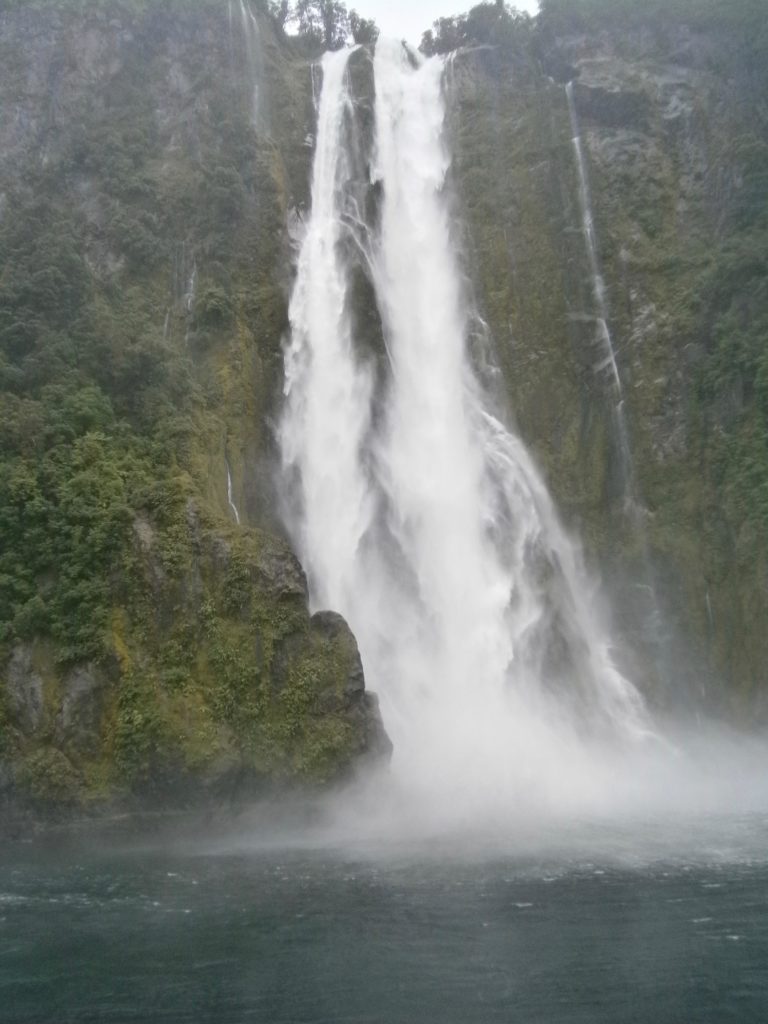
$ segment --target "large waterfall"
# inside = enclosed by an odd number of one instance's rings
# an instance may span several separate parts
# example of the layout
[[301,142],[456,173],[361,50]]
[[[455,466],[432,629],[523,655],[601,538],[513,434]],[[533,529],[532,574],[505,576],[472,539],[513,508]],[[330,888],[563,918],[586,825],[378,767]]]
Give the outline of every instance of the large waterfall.
[[[384,718],[395,747],[393,770],[423,793],[517,793],[530,787],[561,787],[594,738],[625,743],[646,733],[648,726],[641,698],[614,665],[611,642],[578,550],[561,528],[546,488],[522,442],[506,428],[504,412],[484,390],[467,351],[471,312],[445,190],[450,158],[446,145],[442,60],[417,58],[398,43],[381,40],[374,56],[376,130],[371,173],[381,193],[378,223],[363,232],[352,196],[356,146],[355,115],[347,84],[348,51],[324,57],[312,190],[312,208],[301,247],[290,313],[292,336],[286,355],[286,402],[281,434],[290,529],[309,576],[313,605],[337,609],[348,618],[360,644],[368,685],[380,693]],[[351,308],[350,261],[363,249],[382,323],[387,359],[377,362],[355,334]]]
[[282,433],[283,460],[299,473],[301,506],[293,523],[295,540],[309,576],[314,605],[346,612],[358,597],[358,561],[372,515],[371,487],[363,468],[363,449],[369,429],[372,388],[372,374],[356,359],[347,302],[347,275],[341,250],[346,182],[349,178],[348,139],[353,113],[346,83],[347,52],[326,56],[323,65],[324,78],[318,113],[317,138],[312,187],[312,214],[300,252],[296,285],[290,307],[292,342],[286,357],[287,404]]

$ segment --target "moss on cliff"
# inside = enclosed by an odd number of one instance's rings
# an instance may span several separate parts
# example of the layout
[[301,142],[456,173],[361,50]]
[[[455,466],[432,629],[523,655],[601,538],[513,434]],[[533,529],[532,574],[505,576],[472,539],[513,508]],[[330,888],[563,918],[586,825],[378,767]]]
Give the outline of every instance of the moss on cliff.
[[[764,678],[765,556],[765,430],[762,393],[762,353],[766,327],[762,283],[766,200],[764,92],[768,36],[761,4],[706,5],[689,2],[649,5],[548,0],[532,38],[523,47],[465,52],[455,57],[451,90],[455,180],[467,229],[470,271],[480,312],[491,328],[503,373],[504,391],[521,433],[536,455],[568,523],[578,530],[609,584],[617,623],[642,654],[647,683],[672,702],[708,687],[713,701],[728,700],[743,714],[752,714]],[[595,370],[594,301],[578,203],[578,182],[563,82],[572,78],[593,194],[600,262],[606,279],[610,326],[621,372],[639,511],[627,516],[612,388]],[[655,590],[657,609],[648,607],[648,586]],[[482,328],[478,328],[477,350],[483,360]]]
[[[134,799],[182,801],[278,779],[329,779],[363,750],[376,748],[375,712],[361,692],[356,650],[347,632],[308,616],[301,574],[275,532],[272,425],[280,396],[291,253],[285,225],[307,206],[313,122],[311,48],[292,43],[261,18],[261,78],[254,82],[242,35],[230,28],[227,5],[216,1],[5,2],[0,23],[0,656],[7,683],[0,696],[0,750],[16,791],[39,807]],[[673,670],[698,688],[706,674],[726,676],[741,708],[761,690],[767,653],[766,514],[768,510],[766,225],[765,22],[757,4],[608,5],[606,0],[547,1],[539,25],[486,6],[431,40],[445,50],[453,27],[470,47],[454,59],[449,84],[455,186],[466,230],[468,275],[481,316],[471,340],[479,369],[487,368],[487,326],[495,339],[502,374],[496,390],[542,465],[560,507],[612,584],[617,619],[630,632],[647,612],[639,595],[653,576],[666,617],[690,646]],[[562,81],[573,77],[593,188],[599,245],[630,430],[641,514],[626,516],[611,388],[595,370],[594,303],[583,237],[570,124]],[[362,270],[349,291],[360,342],[384,361],[380,316]],[[369,55],[361,50],[349,65],[364,153],[371,147],[373,91]],[[361,161],[354,187],[369,223],[375,223],[379,198]],[[235,529],[227,495],[227,464],[243,529]],[[254,118],[253,87],[261,89],[262,112]]]
[[[306,202],[312,109],[310,65],[261,18],[262,77],[256,82],[243,38],[230,24],[226,3],[67,3],[2,4],[0,46],[23,57],[29,72],[22,81],[9,60],[0,74],[0,468],[0,659],[5,679],[0,726],[7,772],[0,771],[0,784],[41,809],[133,799],[182,802],[284,779],[330,780],[375,742],[375,707],[343,692],[349,670],[344,637],[321,643],[310,623],[302,574],[282,540],[249,524],[275,529],[270,426],[281,387],[290,252],[285,228],[290,209]],[[281,102],[253,126],[253,90],[281,95]],[[227,462],[243,527],[234,528],[227,492]]]

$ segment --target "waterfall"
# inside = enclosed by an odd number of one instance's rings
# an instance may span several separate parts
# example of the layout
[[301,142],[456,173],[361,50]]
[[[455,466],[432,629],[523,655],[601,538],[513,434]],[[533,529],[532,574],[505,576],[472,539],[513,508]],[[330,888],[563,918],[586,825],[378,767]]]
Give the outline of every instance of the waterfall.
[[589,182],[572,82],[567,82],[566,91],[572,134],[572,142],[575,154],[579,181],[579,200],[582,219],[582,228],[585,240],[597,317],[597,341],[601,350],[601,359],[595,368],[599,371],[609,369],[619,398],[622,396],[622,386],[611,334],[608,324],[608,315],[605,283],[600,270]]
[[197,297],[197,291],[198,273],[196,260],[194,261],[192,267],[190,275],[188,279],[182,301],[184,310],[186,315],[185,342],[185,346],[189,347],[192,326],[194,319],[195,306]]
[[595,368],[597,372],[609,371],[614,391],[613,416],[625,503],[628,510],[633,516],[638,509],[634,487],[634,476],[622,385],[612,336],[608,322],[608,309],[605,284],[600,267],[588,172],[572,81],[565,86],[579,185],[579,203],[596,317],[596,335],[595,340],[600,356]]
[[244,42],[249,84],[251,94],[252,122],[255,128],[262,127],[262,105],[260,92],[261,72],[261,42],[258,22],[249,5],[247,0],[239,0],[239,10]]
[[608,308],[605,283],[600,268],[589,178],[572,80],[565,86],[579,185],[579,202],[596,314],[596,340],[601,352],[601,358],[595,369],[599,372],[609,369],[614,392],[613,421],[625,512],[640,540],[642,550],[644,582],[637,585],[637,590],[648,595],[643,614],[642,631],[645,645],[651,653],[659,680],[670,678],[666,648],[669,642],[664,629],[664,618],[661,612],[648,545],[647,531],[642,508],[636,487],[623,390],[610,329],[608,325]]
[[344,185],[350,176],[348,134],[353,113],[346,80],[349,51],[326,55],[322,63],[323,83],[319,106],[312,188],[312,210],[298,257],[297,279],[289,311],[293,339],[286,353],[286,408],[280,435],[285,468],[297,480],[299,514],[292,519],[294,538],[307,573],[314,605],[342,610],[354,603],[357,585],[358,547],[367,530],[371,516],[370,487],[363,466],[362,448],[369,429],[372,382],[370,371],[356,358],[347,303],[347,274],[341,250],[345,207]]
[[397,43],[380,39],[374,61],[376,139],[372,157],[373,177],[381,189],[380,224],[369,231],[365,247],[383,328],[389,366],[374,390],[372,366],[357,354],[348,310],[350,161],[348,153],[354,113],[346,85],[347,53],[324,58],[312,191],[312,210],[301,249],[290,313],[292,336],[286,352],[286,403],[280,438],[289,492],[289,525],[308,573],[314,607],[334,607],[347,617],[358,639],[369,685],[380,693],[385,721],[395,745],[394,769],[413,790],[475,801],[480,793],[515,793],[535,786],[564,787],[590,736],[627,741],[648,734],[647,716],[639,694],[614,666],[610,641],[578,549],[561,528],[545,486],[523,444],[505,427],[503,414],[485,392],[467,354],[473,312],[468,302],[445,193],[450,156],[446,149],[442,59],[421,60]]
[[225,455],[225,461],[227,477],[227,497],[229,508],[238,527],[241,523],[239,511],[234,500],[233,489],[233,483],[230,463]]

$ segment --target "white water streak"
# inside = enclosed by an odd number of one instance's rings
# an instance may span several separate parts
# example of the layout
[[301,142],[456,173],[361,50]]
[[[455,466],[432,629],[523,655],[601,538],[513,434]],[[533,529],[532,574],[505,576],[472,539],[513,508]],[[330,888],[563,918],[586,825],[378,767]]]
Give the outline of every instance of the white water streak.
[[239,0],[239,8],[246,55],[249,82],[251,93],[252,121],[255,128],[261,127],[263,115],[260,90],[261,74],[261,42],[259,25],[257,20],[246,0]]
[[605,283],[600,269],[594,220],[588,174],[572,82],[567,82],[566,91],[572,134],[572,143],[576,159],[579,182],[579,199],[582,218],[582,227],[589,264],[591,281],[597,316],[597,341],[603,353],[602,359],[596,367],[597,372],[610,368],[620,400],[623,390],[611,334],[608,324],[608,314]]
[[582,231],[584,236],[596,313],[596,343],[602,354],[595,368],[598,373],[610,369],[615,391],[615,404],[613,410],[614,427],[618,448],[618,453],[626,511],[633,520],[640,522],[640,511],[635,490],[634,471],[625,406],[624,394],[612,337],[608,322],[608,309],[605,282],[601,274],[588,173],[572,81],[565,86],[579,182],[579,200],[582,219]]
[[238,508],[234,500],[232,475],[229,460],[225,458],[227,478],[227,496],[228,504],[237,525],[241,525],[241,520]]

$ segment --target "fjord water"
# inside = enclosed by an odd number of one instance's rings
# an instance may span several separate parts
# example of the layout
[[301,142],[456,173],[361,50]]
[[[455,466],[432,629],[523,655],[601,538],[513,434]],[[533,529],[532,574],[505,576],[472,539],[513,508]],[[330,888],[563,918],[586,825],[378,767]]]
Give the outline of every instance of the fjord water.
[[[642,744],[651,729],[638,692],[616,667],[608,629],[576,544],[563,532],[543,481],[521,441],[504,424],[504,409],[481,382],[467,350],[471,307],[465,285],[445,186],[451,158],[446,146],[442,60],[419,60],[399,43],[381,40],[375,54],[375,140],[370,165],[382,196],[379,223],[362,226],[354,205],[354,110],[347,85],[348,52],[324,58],[310,214],[301,248],[291,309],[292,337],[286,355],[286,405],[281,430],[289,525],[308,575],[313,606],[338,610],[349,620],[360,645],[368,685],[381,696],[383,715],[395,747],[393,770],[415,801],[477,807],[487,801],[513,801],[522,789],[555,802],[583,778],[586,787],[598,783],[592,746]],[[386,353],[385,371],[355,335],[350,304],[350,253],[363,252],[379,310]]]
[[95,836],[74,847],[0,849],[0,1019],[6,1024],[392,1024],[728,1024],[763,1024],[768,1004],[768,828],[753,818],[641,829],[576,829],[533,838],[522,831],[514,851],[347,844],[342,849],[304,832],[285,837],[271,827],[212,844],[192,841],[108,849]]

